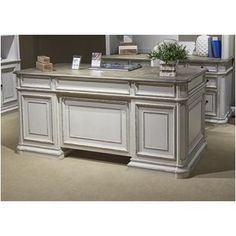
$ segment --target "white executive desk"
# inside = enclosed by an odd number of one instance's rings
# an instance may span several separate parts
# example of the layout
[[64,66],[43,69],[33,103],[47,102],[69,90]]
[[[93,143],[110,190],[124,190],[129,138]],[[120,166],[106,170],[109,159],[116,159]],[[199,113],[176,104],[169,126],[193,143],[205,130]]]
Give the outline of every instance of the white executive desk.
[[174,173],[178,177],[187,177],[206,146],[204,114],[205,108],[205,69],[194,68],[190,67],[186,68],[180,67],[177,71],[178,75],[174,78],[166,78],[158,77],[158,68],[145,67],[129,72],[95,71],[89,70],[87,65],[83,65],[79,71],[71,70],[69,64],[58,64],[53,72],[41,72],[35,69],[22,70],[17,72],[18,84],[20,127],[20,138],[17,148],[18,152],[28,151],[62,158],[67,150],[76,149],[128,156],[132,156],[128,166],[159,170]]

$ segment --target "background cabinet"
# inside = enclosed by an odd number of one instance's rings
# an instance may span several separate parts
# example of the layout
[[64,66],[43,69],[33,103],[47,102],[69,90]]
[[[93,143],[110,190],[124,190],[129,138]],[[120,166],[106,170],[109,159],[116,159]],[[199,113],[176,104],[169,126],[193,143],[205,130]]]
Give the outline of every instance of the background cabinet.
[[208,62],[197,62],[189,61],[189,65],[195,66],[209,68],[209,70],[206,75],[207,84],[206,85],[206,107],[205,111],[206,117],[206,121],[214,123],[226,123],[231,115],[232,111],[231,106],[233,105],[232,98],[232,93],[234,90],[232,89],[233,79],[234,62],[233,59],[223,60],[224,59],[217,61],[213,61],[209,60]]
[[18,36],[11,35],[7,35],[5,36],[1,36],[1,113],[17,109],[18,107],[17,97],[16,84],[16,76],[13,71],[20,70],[19,42],[18,37]]

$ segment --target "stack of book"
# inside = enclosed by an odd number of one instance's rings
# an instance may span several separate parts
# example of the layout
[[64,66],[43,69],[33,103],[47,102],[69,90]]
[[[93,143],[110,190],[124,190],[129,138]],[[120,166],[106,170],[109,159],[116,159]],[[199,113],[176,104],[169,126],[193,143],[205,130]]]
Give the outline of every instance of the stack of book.
[[138,46],[135,44],[131,42],[129,43],[125,42],[121,42],[118,48],[118,50],[120,55],[130,55],[137,54],[138,52]]
[[53,65],[54,64],[50,63],[50,57],[46,56],[38,56],[37,59],[36,64],[36,68],[40,70],[41,71],[47,72],[52,71],[53,71]]

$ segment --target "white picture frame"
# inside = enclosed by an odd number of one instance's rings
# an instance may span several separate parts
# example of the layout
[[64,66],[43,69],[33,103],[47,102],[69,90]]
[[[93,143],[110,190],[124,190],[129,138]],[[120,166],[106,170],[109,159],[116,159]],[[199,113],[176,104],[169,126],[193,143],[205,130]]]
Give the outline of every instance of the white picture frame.
[[96,67],[94,68],[101,67],[101,65],[102,53],[98,52],[93,52],[92,54],[91,67],[93,68]]
[[75,70],[79,70],[80,68],[81,56],[79,55],[74,55],[73,58],[72,65],[72,69]]

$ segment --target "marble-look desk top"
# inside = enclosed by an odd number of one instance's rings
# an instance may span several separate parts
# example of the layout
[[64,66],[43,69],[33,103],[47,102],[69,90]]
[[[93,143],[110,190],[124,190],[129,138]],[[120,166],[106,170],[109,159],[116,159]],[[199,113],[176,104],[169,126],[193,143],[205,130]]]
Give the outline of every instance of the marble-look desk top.
[[81,65],[80,70],[71,70],[71,64],[55,64],[53,72],[42,72],[34,68],[27,69],[21,70],[16,72],[17,75],[32,76],[48,76],[52,77],[75,78],[73,79],[83,78],[104,79],[134,81],[156,82],[171,83],[188,83],[193,79],[203,74],[208,70],[202,69],[189,66],[188,67],[180,66],[177,67],[177,77],[159,77],[159,69],[156,67],[144,66],[139,69],[131,71],[100,71],[92,70],[88,69],[90,65]]

